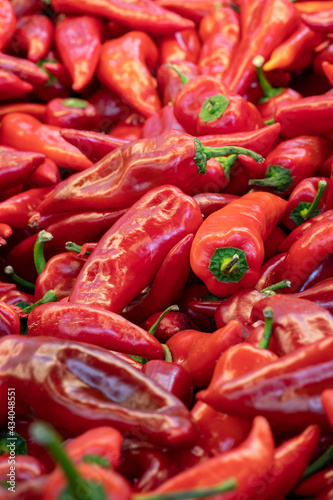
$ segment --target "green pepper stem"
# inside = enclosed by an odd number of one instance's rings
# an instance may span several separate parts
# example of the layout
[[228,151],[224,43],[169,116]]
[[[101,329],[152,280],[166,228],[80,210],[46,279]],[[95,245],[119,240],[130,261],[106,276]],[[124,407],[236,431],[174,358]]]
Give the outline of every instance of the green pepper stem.
[[37,272],[39,275],[44,270],[46,265],[46,261],[44,255],[44,248],[45,242],[52,240],[53,238],[52,234],[44,230],[43,230],[38,233],[38,234],[36,242],[34,246],[33,254],[34,256],[34,261]]
[[82,478],[71,460],[61,445],[59,436],[52,426],[43,422],[33,422],[30,426],[30,434],[34,441],[48,449],[50,453],[55,460],[61,467],[68,481],[69,488],[74,498],[78,498],[77,493],[79,489],[80,492],[80,497],[92,500],[94,499],[94,492],[89,483]]
[[289,287],[291,286],[291,282],[287,280],[284,280],[260,290],[260,293],[264,294],[267,292],[273,292],[276,290],[281,289],[285,287]]
[[282,93],[284,89],[283,87],[275,88],[271,85],[264,74],[262,67],[265,61],[263,56],[259,55],[254,58],[252,62],[256,69],[258,79],[264,95],[259,101],[259,103],[263,103],[268,101],[269,99]]
[[273,323],[273,311],[271,307],[267,307],[263,310],[263,314],[265,319],[265,324],[264,329],[263,336],[259,344],[259,348],[266,349],[268,349],[272,333]]
[[84,109],[87,107],[88,103],[88,102],[82,99],[76,98],[67,98],[69,99],[64,99],[62,102],[63,105],[70,108],[75,108]]
[[223,273],[231,273],[234,268],[238,262],[240,258],[238,254],[235,254],[233,257],[223,260],[221,265],[220,270]]
[[306,209],[301,210],[300,214],[301,216],[305,221],[311,219],[314,215],[314,214],[318,207],[324,192],[327,186],[327,182],[324,180],[320,180],[318,183],[318,187],[316,195],[312,203],[309,208],[304,208]]
[[233,165],[238,158],[238,155],[234,154],[227,157],[216,157],[215,160],[219,162],[223,168],[225,177],[229,180],[230,178],[230,170]]
[[223,493],[235,490],[237,487],[237,482],[233,477],[216,485],[198,488],[195,488],[191,490],[185,490],[162,493],[158,495],[150,494],[133,494],[133,500],[177,500],[198,499],[217,495]]
[[333,456],[333,445],[331,445],[317,460],[307,467],[301,479],[301,481],[303,481],[323,468],[332,460]]
[[28,314],[37,306],[45,303],[56,302],[58,301],[58,297],[57,296],[53,290],[49,290],[49,291],[45,293],[43,297],[38,301],[37,301],[33,304],[23,309],[23,312],[27,314]]
[[150,328],[147,332],[154,336],[156,332],[158,326],[164,317],[170,312],[175,312],[179,311],[179,307],[176,305],[171,305],[163,312],[161,313],[159,317],[156,321]]
[[166,66],[169,68],[173,69],[177,74],[180,78],[182,84],[184,85],[191,80],[182,72],[175,66],[169,63]]
[[18,285],[24,287],[33,292],[35,291],[35,285],[19,277],[14,271],[13,267],[11,266],[6,266],[4,269],[5,274],[10,276],[13,281]]
[[165,361],[170,362],[172,362],[173,361],[171,352],[169,348],[166,344],[161,344],[163,348],[165,356]]
[[[81,251],[82,247],[79,245],[73,242],[66,242],[65,248],[67,251],[71,251],[79,254]],[[85,253],[85,255],[92,255],[90,254],[92,253],[87,250]]]
[[265,125],[268,125],[266,126],[274,124],[275,122],[274,118],[272,118],[270,119],[265,121]]

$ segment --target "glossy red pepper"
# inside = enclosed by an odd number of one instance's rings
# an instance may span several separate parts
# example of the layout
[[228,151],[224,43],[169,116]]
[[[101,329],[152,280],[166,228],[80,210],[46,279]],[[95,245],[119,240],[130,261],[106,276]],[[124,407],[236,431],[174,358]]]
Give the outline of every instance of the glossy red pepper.
[[6,104],[0,106],[0,118],[2,119],[6,114],[13,113],[25,113],[33,116],[41,121],[44,121],[45,111],[45,106],[44,104],[25,102],[20,103],[16,103]]
[[[272,0],[265,2],[249,2],[250,8],[242,8],[242,29],[245,34],[238,45],[237,50],[225,74],[224,82],[233,91],[239,94],[243,94],[256,77],[255,69],[252,63],[253,59],[256,55],[262,55],[266,60],[275,48],[292,32],[297,24],[297,12],[293,4],[284,0]],[[249,25],[244,27],[244,18]]]
[[0,203],[0,223],[10,223],[12,227],[26,229],[27,227],[28,221],[31,216],[36,210],[38,206],[45,197],[51,190],[52,188],[49,187],[45,188],[38,188],[25,191],[5,200],[4,202]]
[[268,154],[265,160],[265,167],[266,169],[265,178],[261,179],[251,179],[249,182],[250,185],[261,187],[265,189],[284,196],[290,194],[294,187],[302,180],[315,174],[320,166],[325,160],[329,154],[328,144],[326,140],[317,136],[302,136],[279,143],[279,145]]
[[[187,79],[191,79],[199,75],[199,71],[197,65],[191,62],[185,61],[172,61],[172,66],[171,68],[168,62],[160,65],[157,71],[157,82],[163,105],[166,106],[170,103],[174,103],[175,100],[178,93],[183,86]],[[183,76],[180,77],[174,69],[175,66]]]
[[53,35],[54,29],[52,21],[47,17],[43,15],[36,14],[29,16],[23,16],[18,20],[15,33],[10,43],[10,47],[14,52],[16,54],[21,53],[26,54],[29,61],[36,62],[46,57],[50,49],[53,39]]
[[202,193],[194,196],[194,198],[198,204],[201,210],[203,217],[206,218],[212,213],[222,208],[234,200],[238,199],[238,197],[234,195],[227,194],[213,193]]
[[198,398],[218,410],[227,412],[237,416],[245,416],[249,419],[258,414],[265,416],[275,428],[289,431],[303,429],[306,425],[319,424],[324,430],[329,426],[320,399],[321,393],[332,385],[330,368],[332,363],[333,337],[329,336],[312,344],[300,348],[260,369],[253,371],[246,375],[227,382],[222,381],[214,387],[198,394]]
[[3,118],[1,125],[0,141],[5,144],[9,145],[23,151],[32,150],[38,153],[44,154],[60,165],[75,170],[83,170],[93,165],[84,155],[62,138],[59,132],[60,128],[43,124],[33,117],[23,113],[11,113]]
[[100,20],[94,17],[88,16],[77,16],[63,19],[56,25],[54,38],[56,47],[60,56],[71,76],[73,81],[72,87],[74,91],[79,91],[89,84],[93,77],[98,63],[101,49],[101,40],[102,24]]
[[0,100],[6,102],[13,99],[21,98],[32,92],[33,86],[29,83],[23,80],[14,74],[4,70],[0,70],[0,90],[1,94],[0,96]]
[[271,233],[276,224],[284,214],[286,203],[282,199],[268,193],[250,193],[232,202],[206,219],[196,234],[191,251],[191,266],[196,275],[203,280],[210,292],[220,297],[226,297],[243,287],[251,287],[257,282],[261,266],[264,259],[264,242]]
[[139,114],[133,111],[128,117],[123,120],[119,121],[115,127],[109,133],[110,136],[112,136],[112,139],[116,139],[125,140],[129,142],[135,141],[143,137],[143,126],[145,119]]
[[8,55],[4,53],[0,53],[0,69],[2,70],[11,72],[18,76],[29,83],[34,86],[38,84],[42,85],[49,81],[49,77],[45,71],[44,71],[32,62],[25,59],[20,58]]
[[134,30],[142,30],[146,32],[158,35],[174,33],[183,29],[194,27],[194,23],[191,21],[160,7],[155,3],[145,0],[136,1],[134,5],[130,0],[112,0],[112,2],[104,0],[84,0],[79,3],[75,0],[51,0],[51,7],[58,12],[69,14],[89,14],[116,21],[121,23],[129,27]]
[[190,374],[195,388],[207,386],[211,380],[216,362],[224,351],[225,351],[231,346],[240,343],[242,339],[241,326],[238,321],[231,321],[224,327],[212,333],[207,333],[189,330],[175,334],[168,340],[166,344],[169,348],[174,362],[183,366]]
[[[164,343],[175,334],[181,331],[192,329],[192,330],[196,329],[194,325],[186,314],[176,311],[170,311],[160,320],[156,329],[154,335],[161,343]],[[163,312],[157,312],[151,316],[140,325],[143,328],[148,331],[152,328],[159,319],[162,313]]]
[[0,175],[1,191],[3,192],[16,186],[25,181],[29,176],[44,160],[43,154],[23,152],[23,151],[13,152],[0,152]]
[[[187,409],[180,401],[130,365],[111,354],[108,350],[76,342],[60,341],[47,337],[32,338],[21,336],[8,336],[0,340],[1,389],[15,386],[17,398],[17,416],[21,410],[21,403],[26,401],[36,417],[55,424],[74,436],[98,426],[109,425],[132,437],[152,441],[159,446],[176,447],[192,446],[195,436],[195,429]],[[1,411],[1,422],[6,421],[7,411]],[[113,379],[112,388],[104,382]],[[42,353],[47,352],[47,359]],[[96,380],[96,373],[101,374]],[[143,410],[142,397],[145,402]]]
[[4,302],[0,302],[0,320],[1,324],[0,329],[0,335],[1,337],[9,335],[20,335],[20,322],[19,317],[17,313],[13,307]]
[[[244,494],[255,497],[262,487],[269,479],[272,470],[273,462],[273,450],[274,446],[271,431],[267,422],[264,418],[259,417],[254,420],[252,428],[249,435],[242,444],[231,450],[209,459],[192,467],[188,470],[183,471],[167,481],[161,486],[154,491],[154,494],[162,493],[213,485],[231,477],[235,478],[237,485],[235,491],[228,494],[227,498],[234,500],[240,495]],[[253,478],[249,484],[249,477]]]
[[0,50],[5,49],[13,34],[15,30],[16,26],[16,17],[11,2],[8,0],[1,0],[0,5]]
[[[173,246],[188,234],[194,234],[202,222],[202,216],[199,208],[192,198],[185,196],[178,188],[171,186],[164,186],[150,191],[131,207],[127,212],[104,236],[82,270],[75,284],[69,301],[84,304],[96,304],[96,299],[101,308],[121,313],[124,307],[142,291],[145,287],[149,285],[159,269],[164,259]],[[132,231],[134,221],[141,221],[136,231]],[[131,235],[131,246],[129,247],[126,235]],[[140,274],[135,271],[139,264]],[[122,268],[121,274],[116,270]]]
[[221,5],[203,19],[200,24],[199,33],[203,41],[203,45],[201,49],[198,65],[202,74],[210,75],[222,79],[229,65],[234,54],[235,49],[240,37],[239,14],[228,5]]
[[105,42],[102,47],[101,54],[97,71],[97,77],[104,85],[126,98],[130,105],[146,118],[158,112],[161,106],[156,88],[157,84],[149,69],[154,70],[157,64],[158,58],[158,50],[152,39],[145,33],[137,31],[132,31],[119,38]]
[[93,105],[82,99],[74,98],[67,99],[53,99],[47,103],[45,113],[45,124],[52,125],[62,128],[84,129],[91,130],[97,129],[99,121],[97,111]]
[[60,182],[60,173],[59,168],[53,160],[46,158],[42,164],[37,167],[34,171],[29,177],[24,184],[24,190],[27,190],[36,188],[53,187]]
[[327,9],[320,11],[307,14],[307,13],[302,14],[302,19],[305,24],[312,30],[323,34],[328,34],[333,32],[333,8],[327,8]]
[[81,257],[72,252],[67,252],[65,253],[57,254],[47,262],[44,270],[38,276],[35,286],[35,301],[40,300],[48,290],[53,290],[59,300],[69,296],[71,292],[76,279],[87,258],[86,256]]
[[155,313],[162,310],[175,303],[180,297],[189,275],[190,271],[190,267],[189,260],[190,250],[193,240],[193,234],[189,234],[183,238],[168,252],[147,291],[142,293],[129,304],[125,308],[122,313],[126,318],[135,323],[140,324],[150,316]]
[[188,407],[191,405],[193,396],[193,385],[191,377],[184,367],[174,362],[170,362],[162,360],[152,360],[143,365],[142,372],[148,377],[152,379],[160,385],[166,390],[178,398]]
[[[95,209],[107,210],[111,208],[120,208],[131,205],[150,189],[163,184],[175,184],[186,193],[205,172],[207,160],[212,157],[233,154],[244,154],[253,156],[257,162],[262,162],[262,156],[239,147],[228,146],[220,148],[209,148],[203,147],[200,141],[180,131],[173,130],[151,139],[143,139],[118,148],[113,152],[87,171],[71,177],[60,184],[53,194],[46,198],[39,208],[41,214],[57,213],[64,211]],[[146,156],[143,162],[142,153]]]
[[309,300],[279,294],[274,296],[264,298],[253,305],[251,317],[252,322],[264,319],[264,309],[269,306],[273,311],[273,334],[277,347],[277,354],[281,356],[288,354],[303,346],[311,344],[326,337],[332,333],[333,327],[333,317],[328,311],[319,305]]
[[197,31],[194,29],[186,29],[164,37],[159,40],[159,56],[160,64],[162,65],[166,63],[177,61],[177,62],[184,61],[196,64],[198,58],[201,44]]

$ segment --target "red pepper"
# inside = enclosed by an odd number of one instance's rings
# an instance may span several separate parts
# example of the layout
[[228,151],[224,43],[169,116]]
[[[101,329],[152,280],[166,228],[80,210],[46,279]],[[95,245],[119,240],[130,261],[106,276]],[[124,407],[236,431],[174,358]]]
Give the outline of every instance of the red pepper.
[[329,81],[329,82],[332,86],[333,80],[333,65],[329,63],[326,61],[325,60],[322,64],[323,72],[324,70],[325,75]]
[[155,79],[147,68],[155,69],[158,59],[158,50],[152,39],[145,33],[136,31],[132,31],[119,38],[105,42],[102,47],[101,54],[97,71],[97,76],[100,81],[109,88],[122,96],[141,114],[146,118],[158,112],[161,106],[156,88],[157,84]]
[[[254,420],[251,432],[244,442],[234,449],[204,461],[187,470],[180,473],[167,481],[153,492],[157,494],[193,488],[213,485],[231,477],[235,478],[237,486],[234,492],[229,493],[226,497],[229,500],[234,500],[240,498],[244,495],[255,498],[257,494],[263,486],[269,480],[273,464],[273,451],[274,445],[271,431],[267,422],[264,418],[259,417]],[[251,482],[248,481],[251,476]]]
[[176,311],[170,311],[161,319],[160,319],[162,312],[157,312],[151,316],[140,325],[143,328],[148,331],[155,325],[158,320],[160,320],[157,327],[154,331],[154,336],[162,343],[164,343],[170,338],[178,332],[191,329],[195,329],[195,325],[194,325],[186,314]]
[[47,72],[55,78],[49,78],[52,80],[58,80],[60,84],[61,84],[70,89],[72,85],[72,78],[70,73],[65,65],[61,63],[56,60],[51,59],[48,57],[42,61],[42,68]]
[[[160,65],[157,72],[157,79],[159,91],[161,96],[163,105],[166,106],[170,103],[174,103],[174,102],[179,91],[187,80],[198,76],[198,67],[194,63],[186,61],[172,61],[172,66],[168,63]],[[178,72],[176,72],[174,68],[177,68]]]
[[0,52],[0,69],[6,71],[12,72],[17,76],[34,86],[38,84],[42,85],[49,81],[49,77],[45,72],[37,66],[37,65],[30,61],[12,56]]
[[271,234],[265,242],[264,246],[265,254],[265,262],[269,261],[271,259],[275,256],[277,255],[279,246],[283,242],[287,235],[286,234],[280,227],[276,226]]
[[[333,482],[333,468],[331,467],[318,472],[303,481],[295,488],[294,493],[298,496],[304,497],[304,495],[310,495],[317,498],[320,494],[328,492]],[[330,391],[328,390],[323,392],[322,399],[323,403]]]
[[86,260],[86,257],[80,257],[72,252],[68,252],[64,253],[58,254],[50,259],[46,264],[45,268],[39,275],[36,282],[35,295],[35,301],[40,300],[48,290],[53,290],[59,300],[70,295],[71,292],[76,279]]
[[[224,82],[233,91],[239,94],[243,94],[251,83],[255,80],[256,73],[252,63],[253,59],[256,55],[261,55],[266,59],[270,56],[272,52],[294,29],[297,23],[297,12],[293,4],[284,0],[271,0],[266,2],[249,2],[253,7],[253,12],[249,12],[248,9],[242,9],[242,30],[244,34],[237,46],[235,54],[225,74]],[[246,17],[249,26],[245,27],[243,21]]]
[[28,221],[31,216],[36,210],[38,206],[45,197],[53,188],[48,187],[46,188],[38,188],[25,191],[14,196],[1,203],[0,204],[0,223],[10,223],[12,227],[17,228],[26,229],[27,227]]
[[0,294],[0,300],[5,303],[9,305],[16,305],[20,302],[24,302],[28,305],[33,305],[35,301],[34,300],[34,296],[25,292],[20,291],[16,290],[12,290],[8,292],[3,294]]
[[193,240],[193,234],[189,234],[176,243],[167,254],[154,278],[152,283],[147,291],[135,299],[123,310],[122,314],[131,321],[140,324],[150,316],[159,311],[163,310],[171,304],[175,303],[180,297],[189,275],[190,269],[189,258],[190,250]]
[[67,14],[89,14],[112,20],[117,21],[135,30],[142,30],[149,33],[158,35],[169,34],[188,28],[193,28],[194,24],[192,21],[183,18],[157,5],[157,3],[146,0],[139,0],[134,3],[129,0],[114,0],[110,1],[102,0],[83,0],[79,3],[75,0],[51,0],[51,6],[55,11]]
[[12,0],[12,4],[16,17],[19,18],[26,15],[31,15],[36,13],[40,11],[40,5],[39,0]]
[[290,230],[292,230],[306,221],[319,214],[324,210],[327,193],[326,187],[327,185],[327,179],[320,177],[311,177],[302,180],[294,189],[289,197],[287,208],[283,221],[284,225]]
[[322,261],[332,253],[331,246],[331,236],[332,220],[324,221],[316,223],[298,239],[292,244],[288,251],[286,256],[279,269],[278,277],[289,275],[291,283],[290,291],[297,292],[314,270],[315,271]]
[[283,215],[287,204],[282,199],[268,193],[250,193],[232,202],[206,219],[196,234],[191,251],[191,266],[196,275],[203,280],[210,292],[220,297],[227,297],[242,287],[251,287],[257,282],[261,266],[264,259],[264,242],[271,233],[274,227]]
[[19,151],[15,152],[0,152],[0,177],[1,191],[3,192],[16,186],[25,181],[34,170],[44,161],[44,157],[42,154]]
[[270,59],[264,64],[263,69],[266,71],[270,71],[276,69],[283,69],[295,71],[303,69],[310,64],[313,56],[313,52],[316,46],[320,44],[323,38],[322,36],[314,32],[302,23],[301,23],[291,36],[276,48],[271,55]]
[[236,147],[209,148],[203,147],[200,141],[180,131],[172,130],[164,133],[156,138],[138,140],[118,148],[89,170],[71,177],[59,185],[51,195],[44,200],[38,209],[42,215],[67,211],[94,209],[108,210],[112,208],[120,208],[127,207],[136,201],[150,189],[167,184],[175,184],[186,193],[190,189],[206,170],[206,163],[209,158],[219,156],[234,154],[246,154],[252,156],[256,161],[261,162],[263,157],[251,151]]
[[44,104],[25,102],[20,103],[14,103],[2,105],[0,107],[0,118],[2,119],[6,114],[13,113],[24,113],[29,114],[33,116],[41,121],[44,121],[45,111],[46,106]]
[[162,360],[152,360],[143,365],[142,372],[147,376],[155,381],[166,390],[178,398],[189,408],[191,404],[193,395],[193,383],[190,375],[184,367],[178,364]]
[[197,23],[201,21],[203,18],[216,9],[216,5],[212,2],[205,0],[157,0],[158,5],[159,5],[180,15],[185,18],[190,19]]
[[20,322],[19,317],[17,313],[12,306],[9,305],[4,302],[0,302],[0,337],[11,335],[20,335]]
[[16,99],[24,97],[28,94],[33,90],[33,86],[29,83],[23,80],[14,74],[0,69],[0,90],[1,94],[0,96],[0,100],[5,102],[12,99]]
[[28,60],[36,63],[38,61],[46,57],[50,49],[53,37],[53,32],[54,30],[52,21],[47,16],[35,14],[30,16],[24,16],[19,19],[17,23],[16,30],[10,44],[11,49],[14,50],[15,54],[23,52],[27,55]]
[[10,237],[10,235],[11,237],[13,232],[11,227],[7,224],[4,223],[0,223],[0,246],[2,245],[6,245],[7,243],[6,239]]
[[132,110],[126,100],[109,89],[102,87],[101,88],[88,97],[87,99],[96,109],[100,118],[99,129],[100,131],[108,133],[112,127],[114,127],[119,121],[128,117],[132,111]]
[[86,16],[77,16],[63,19],[55,26],[55,44],[61,58],[69,72],[73,81],[72,88],[76,91],[80,91],[89,84],[95,72],[99,59],[101,48],[101,38],[102,24],[100,20],[94,17]]
[[125,140],[129,142],[136,141],[142,137],[143,124],[145,120],[142,116],[135,112],[133,112],[126,118],[118,123],[112,130],[109,134],[114,139],[118,139]]
[[69,303],[41,304],[30,312],[28,320],[28,333],[30,337],[42,336],[47,332],[49,336],[59,339],[72,340],[100,346],[104,348],[151,359],[164,359],[164,351],[162,345],[149,333],[116,314],[94,307]]
[[177,62],[184,61],[196,64],[198,58],[201,45],[197,30],[193,29],[186,29],[164,37],[159,40],[159,50],[160,54],[159,56],[160,64],[162,65],[166,63],[177,61]]
[[327,9],[309,14],[305,13],[301,16],[303,21],[309,28],[315,32],[320,32],[318,33],[326,34],[333,33],[333,9],[328,7]]
[[[145,122],[142,129],[142,137],[156,137],[164,132],[169,129],[175,129],[179,130],[184,131],[183,127],[179,124],[174,115],[174,110],[173,106],[170,102],[169,105],[162,107],[158,114],[150,117]],[[110,133],[113,135],[114,130]]]
[[184,367],[191,376],[195,388],[207,386],[211,380],[216,362],[224,351],[225,351],[231,346],[240,343],[242,339],[241,330],[241,326],[238,321],[230,321],[226,326],[212,333],[206,333],[193,330],[189,330],[175,334],[168,340],[166,344],[169,348],[174,362]]
[[127,140],[112,137],[108,135],[97,132],[89,131],[84,131],[73,129],[62,129],[59,134],[68,142],[77,148],[88,158],[94,163],[100,160],[105,156],[120,146],[127,144]]
[[320,166],[325,160],[329,154],[328,144],[327,141],[319,137],[311,136],[303,136],[282,142],[268,154],[265,160],[265,167],[267,167],[264,179],[251,179],[248,184],[271,190],[277,194],[287,196],[300,181],[315,174]]
[[45,113],[45,124],[56,126],[62,128],[82,129],[93,130],[98,128],[99,117],[98,116],[97,111],[93,105],[82,99],[75,98],[61,99],[57,98],[52,100],[47,103]]
[[[8,336],[0,340],[1,364],[1,388],[16,387],[17,405],[27,401],[35,416],[56,424],[60,428],[74,436],[97,426],[110,425],[129,436],[152,441],[158,446],[177,447],[191,446],[195,436],[195,429],[187,409],[180,401],[130,365],[111,354],[108,350],[85,344],[53,339],[46,337],[33,338],[21,336]],[[1,420],[8,413],[1,410]],[[22,409],[16,406],[17,416]],[[113,380],[111,386],[104,382]]]
[[4,117],[1,123],[0,142],[9,145],[22,151],[30,150],[44,154],[60,165],[75,170],[83,170],[93,165],[88,159],[60,136],[59,128],[48,125],[44,125],[35,118],[23,113],[12,113]]
[[298,11],[303,13],[309,13],[316,12],[329,9],[329,8],[333,8],[333,4],[332,0],[310,0],[298,3],[295,5]]
[[59,168],[53,160],[46,158],[42,164],[37,167],[34,171],[29,177],[24,184],[24,190],[27,190],[37,188],[52,187],[60,182],[60,173]]
[[249,419],[258,414],[266,416],[273,426],[278,429],[295,430],[302,429],[307,425],[315,423],[326,429],[328,423],[322,406],[320,402],[320,394],[332,385],[331,374],[333,339],[331,335],[312,344],[300,348],[260,369],[253,371],[247,375],[225,382],[217,383],[214,388],[199,393],[198,398],[218,410],[227,412],[237,416],[245,416]]
[[274,296],[264,298],[253,305],[251,317],[252,322],[264,319],[263,312],[266,307],[272,308],[273,312],[273,334],[277,347],[277,355],[282,356],[290,353],[303,346],[312,344],[317,341],[331,334],[333,327],[333,319],[331,314],[325,309],[319,305],[309,300],[279,294]]
[[[70,297],[71,302],[90,304],[95,304],[97,298],[99,307],[119,313],[150,283],[158,271],[164,259],[173,246],[188,234],[194,234],[202,222],[202,216],[199,208],[192,198],[185,196],[178,188],[171,186],[163,186],[149,192],[130,208],[127,212],[104,236],[82,270],[75,284]],[[136,230],[132,230],[134,221],[141,221]],[[129,248],[127,235],[131,235],[131,245]],[[140,268],[139,276],[136,271],[138,264]],[[117,272],[121,267],[122,273]]]
[[238,199],[238,197],[234,195],[227,194],[213,193],[202,193],[196,195],[193,197],[198,204],[201,210],[204,219],[208,217],[212,213],[222,208],[234,200]]
[[202,19],[199,29],[199,33],[203,41],[203,45],[200,54],[198,65],[202,74],[210,75],[222,79],[227,69],[234,54],[236,45],[239,41],[240,34],[239,15],[228,5],[221,6]]
[[5,49],[13,34],[15,30],[16,26],[16,17],[14,12],[13,7],[9,1],[10,0],[1,0],[0,5],[0,50]]
[[288,138],[304,135],[325,135],[333,132],[332,120],[333,112],[333,96],[324,94],[304,98],[293,103],[286,104],[277,109],[275,113],[274,119],[281,124],[281,136]]
[[[18,483],[31,480],[32,479],[40,477],[46,473],[45,468],[41,461],[35,457],[27,455],[23,455],[17,454],[15,457],[15,480]],[[0,456],[0,481],[7,485],[8,475],[10,471],[10,467],[9,456]]]

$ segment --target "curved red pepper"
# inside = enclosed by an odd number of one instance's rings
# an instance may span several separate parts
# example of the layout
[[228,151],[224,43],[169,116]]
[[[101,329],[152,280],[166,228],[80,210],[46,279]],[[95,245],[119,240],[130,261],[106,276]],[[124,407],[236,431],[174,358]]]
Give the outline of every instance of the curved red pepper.
[[99,119],[96,109],[93,105],[82,99],[73,98],[63,99],[57,98],[47,102],[45,113],[45,124],[52,125],[62,128],[83,129],[93,130],[97,128]]
[[[157,72],[157,82],[163,105],[166,106],[170,103],[174,103],[177,95],[183,85],[183,78],[181,79],[177,72],[169,66],[169,63],[165,63],[160,65]],[[186,61],[172,61],[172,67],[176,67],[185,77],[185,80],[198,76],[198,67],[194,63]]]
[[16,26],[16,17],[11,2],[8,0],[1,0],[0,3],[0,50],[5,49],[13,34],[15,30]]
[[44,121],[45,111],[45,106],[44,104],[25,102],[16,103],[6,104],[0,106],[0,118],[2,119],[6,114],[13,113],[24,113],[29,114],[33,116],[41,121]]
[[25,59],[15,57],[4,53],[0,53],[0,67],[2,70],[11,72],[18,76],[29,83],[34,86],[39,84],[42,85],[46,83],[49,79],[48,75],[34,63]]
[[333,9],[326,9],[321,11],[307,14],[307,13],[302,14],[302,19],[305,24],[313,31],[325,34],[333,32]]
[[53,188],[47,187],[49,188],[38,188],[25,191],[5,200],[4,202],[0,203],[0,223],[10,223],[12,227],[26,229],[27,227],[28,221],[31,216],[36,210],[38,206],[45,197],[51,190]]
[[156,81],[147,68],[155,69],[158,59],[158,50],[152,39],[145,33],[137,31],[132,31],[119,38],[105,42],[102,47],[101,54],[97,71],[97,76],[101,82],[112,90],[125,97],[130,105],[146,118],[156,113],[160,110],[161,105],[156,88]]
[[160,7],[157,3],[145,0],[136,0],[135,4],[130,0],[112,0],[111,2],[107,0],[83,0],[78,3],[77,0],[51,0],[51,7],[58,12],[64,13],[81,14],[89,14],[116,21],[135,30],[142,30],[157,35],[168,34],[189,28],[193,28],[194,23],[191,21]]
[[0,70],[0,93],[1,91],[0,100],[8,103],[8,100],[14,99],[21,98],[32,92],[33,86],[29,83],[23,80],[14,74],[4,70]]
[[[181,402],[135,368],[111,354],[108,350],[86,344],[43,337],[33,338],[21,336],[8,336],[0,340],[1,391],[10,387],[15,387],[17,396],[17,416],[21,410],[21,403],[26,401],[36,417],[54,424],[73,435],[77,435],[97,426],[109,425],[134,438],[150,441],[159,446],[180,447],[192,446],[195,436],[195,429],[190,417],[190,413]],[[1,421],[7,417],[7,411],[1,407],[0,416]]]
[[[45,159],[43,154],[25,152],[21,151],[13,152],[0,152],[0,177],[1,193],[16,186],[25,181],[30,175]],[[27,148],[28,152],[29,148]]]
[[33,151],[44,154],[55,161],[59,165],[75,170],[83,170],[93,165],[85,156],[61,137],[59,128],[43,124],[33,117],[23,113],[11,113],[3,118],[1,125],[0,142],[9,145],[22,151]]
[[[296,487],[294,491],[297,496],[303,497],[306,495],[310,495],[317,498],[321,494],[327,492],[328,488],[332,487],[333,481],[333,468],[332,467],[325,469],[304,480]],[[326,393],[324,391],[323,395]],[[321,397],[324,398],[324,396]]]
[[159,40],[159,48],[160,56],[159,54],[160,65],[171,62],[178,61],[176,62],[184,61],[196,64],[199,54],[201,43],[196,29],[186,29],[164,37]]
[[[127,212],[103,237],[83,268],[77,279],[70,297],[71,302],[95,305],[97,300],[101,308],[121,313],[124,307],[142,291],[145,287],[149,285],[158,271],[164,259],[173,246],[185,236],[196,232],[202,221],[202,216],[199,208],[192,198],[184,195],[180,189],[172,186],[164,186],[150,191],[131,207]],[[127,243],[130,236],[131,246]]]
[[49,158],[46,158],[42,164],[37,167],[24,184],[24,190],[39,188],[52,187],[60,182],[60,173],[59,168],[55,162]]
[[283,215],[286,207],[286,202],[282,199],[268,193],[250,193],[232,202],[206,219],[196,233],[191,251],[191,266],[196,275],[203,280],[210,292],[220,297],[226,297],[243,287],[251,287],[257,282],[261,266],[264,259],[264,242],[272,231],[274,227]]
[[10,45],[15,54],[23,52],[27,54],[27,59],[35,63],[46,57],[50,49],[53,38],[54,27],[52,22],[47,16],[36,14],[29,16],[24,16],[19,19],[17,23],[16,30],[12,39]]
[[101,40],[102,24],[100,20],[94,17],[86,16],[77,16],[63,19],[56,25],[54,38],[56,47],[63,62],[71,75],[73,82],[72,87],[74,91],[79,91],[86,87],[92,79],[98,63],[101,49]]

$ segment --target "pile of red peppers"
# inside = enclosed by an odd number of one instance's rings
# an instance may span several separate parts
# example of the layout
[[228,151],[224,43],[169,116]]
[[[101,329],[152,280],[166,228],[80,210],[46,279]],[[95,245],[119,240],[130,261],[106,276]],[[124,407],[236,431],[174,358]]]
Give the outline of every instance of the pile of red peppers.
[[187,499],[244,500],[330,500],[333,494],[333,0],[35,0],[0,0],[0,500],[183,500]]

